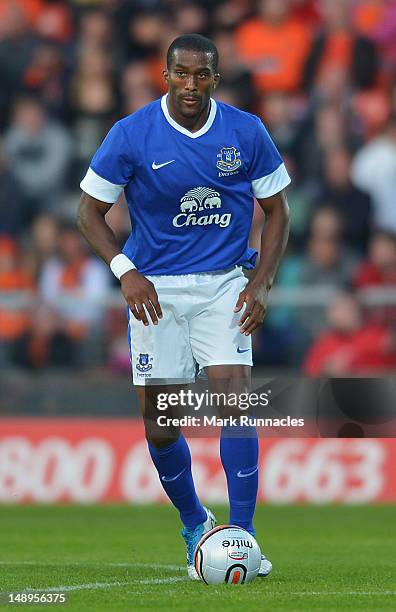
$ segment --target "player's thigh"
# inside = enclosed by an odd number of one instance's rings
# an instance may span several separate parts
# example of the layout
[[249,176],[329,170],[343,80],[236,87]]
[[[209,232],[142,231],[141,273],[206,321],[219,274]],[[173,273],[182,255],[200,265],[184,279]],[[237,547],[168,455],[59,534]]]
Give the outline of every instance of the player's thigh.
[[[190,321],[190,339],[193,356],[201,368],[218,365],[233,365],[252,366],[252,351],[251,336],[247,336],[241,333],[239,323],[243,311],[235,314],[234,309],[241,291],[245,288],[247,280],[239,267],[222,274],[215,274],[206,288],[202,287],[202,308]],[[207,291],[207,302],[205,305],[205,291]]]
[[195,371],[196,365],[191,349],[189,335],[188,323],[178,312],[177,307],[159,295],[163,316],[155,326],[151,323],[147,326],[143,325],[141,321],[137,321],[129,311],[128,337],[130,349],[130,354],[134,385],[138,386],[182,384],[192,382],[195,378]]

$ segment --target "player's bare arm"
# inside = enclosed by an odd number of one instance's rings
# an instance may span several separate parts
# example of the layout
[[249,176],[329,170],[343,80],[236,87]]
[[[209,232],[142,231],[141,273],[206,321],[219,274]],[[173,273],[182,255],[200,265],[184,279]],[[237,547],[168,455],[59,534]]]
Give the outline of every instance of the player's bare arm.
[[241,333],[249,335],[263,322],[267,308],[268,293],[273,284],[275,275],[287,243],[289,232],[289,209],[285,193],[283,191],[268,198],[257,199],[259,204],[266,216],[266,220],[261,239],[261,253],[260,260],[253,277],[240,294],[234,311],[238,313],[246,302],[246,308],[240,320]]
[[[105,217],[112,204],[103,202],[83,192],[80,202],[77,220],[78,228],[91,247],[102,260],[108,265],[119,254],[120,250],[117,240],[112,230],[107,223]],[[163,317],[157,294],[153,283],[133,268],[122,275],[120,279],[122,293],[134,317],[145,325],[149,325],[146,309],[150,316],[152,322],[157,326],[158,320]]]

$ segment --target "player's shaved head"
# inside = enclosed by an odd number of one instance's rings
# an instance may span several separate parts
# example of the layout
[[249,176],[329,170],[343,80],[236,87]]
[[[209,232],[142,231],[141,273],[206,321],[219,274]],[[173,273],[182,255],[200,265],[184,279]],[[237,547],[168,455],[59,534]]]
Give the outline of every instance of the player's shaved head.
[[214,72],[218,71],[219,56],[217,48],[211,40],[199,34],[192,33],[194,34],[183,35],[176,38],[171,44],[167,53],[167,65],[168,69],[171,67],[175,57],[175,51],[182,50],[194,51],[194,52],[207,54],[211,56],[211,65]]
[[204,124],[208,116],[211,105],[211,98],[214,90],[219,82],[220,76],[217,72],[218,52],[212,41],[198,34],[190,34],[176,38],[168,49],[167,60],[167,69],[163,70],[164,79],[168,86],[167,104],[174,119],[186,128],[192,131],[200,129]]

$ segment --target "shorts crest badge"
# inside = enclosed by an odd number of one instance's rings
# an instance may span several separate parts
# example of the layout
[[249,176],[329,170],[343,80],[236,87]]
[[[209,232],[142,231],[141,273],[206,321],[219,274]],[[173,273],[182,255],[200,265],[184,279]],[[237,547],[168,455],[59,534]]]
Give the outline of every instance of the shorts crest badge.
[[146,354],[140,353],[137,361],[136,368],[141,372],[146,372],[152,369],[152,364],[148,361],[152,361],[152,357],[150,360],[149,355],[150,354]]
[[240,152],[234,147],[223,147],[217,155],[218,160],[216,164],[218,169],[224,172],[232,172],[236,170],[241,167],[242,163],[240,156]]

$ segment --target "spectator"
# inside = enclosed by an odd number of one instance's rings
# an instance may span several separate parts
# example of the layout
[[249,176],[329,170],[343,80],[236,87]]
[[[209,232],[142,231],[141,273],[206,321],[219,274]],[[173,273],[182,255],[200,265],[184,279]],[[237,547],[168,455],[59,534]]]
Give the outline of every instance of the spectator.
[[217,0],[218,7],[213,6],[213,0],[209,0],[209,7],[212,12],[213,27],[222,29],[223,28],[232,29],[236,28],[239,24],[251,16],[253,3],[252,0]]
[[351,283],[356,264],[356,259],[345,247],[343,240],[344,225],[341,215],[335,209],[324,207],[317,210],[313,215],[307,247],[307,255],[303,258],[300,280],[301,285],[327,285],[333,287],[341,287]]
[[354,284],[356,288],[379,287],[396,287],[396,234],[389,231],[384,230],[375,232],[370,241],[369,248],[368,259],[362,262],[356,273]]
[[82,14],[78,23],[79,29],[76,45],[76,52],[77,56],[81,53],[93,53],[107,51],[111,59],[115,59],[113,53],[114,47],[112,37],[113,33],[112,28],[112,21],[102,10],[93,9]]
[[65,44],[70,40],[72,33],[71,11],[69,5],[62,0],[44,0],[42,3],[42,8],[38,16],[34,21],[34,29],[42,38],[60,44]]
[[396,114],[387,124],[382,134],[373,139],[363,146],[355,155],[352,165],[352,181],[359,188],[370,194],[372,198],[374,223],[377,228],[390,230],[396,233],[396,208],[395,204],[396,182]]
[[337,210],[343,218],[344,226],[344,238],[348,245],[357,252],[363,253],[366,249],[371,227],[371,199],[369,195],[352,185],[350,178],[351,156],[347,148],[341,146],[328,150],[324,157],[324,177],[323,186],[318,199],[319,204],[326,203]]
[[379,132],[384,129],[392,113],[390,94],[379,87],[368,90],[360,91],[353,94],[350,98],[349,104],[351,109],[356,127],[365,140],[367,140],[377,136]]
[[260,0],[258,4],[258,16],[242,23],[236,32],[236,45],[240,57],[253,72],[256,86],[260,93],[277,91],[290,92],[297,91],[301,83],[302,67],[306,59],[310,43],[310,34],[304,23],[292,17],[288,0],[281,2],[277,0]]
[[113,308],[108,310],[106,320],[106,339],[108,364],[112,371],[116,373],[129,373],[130,369],[130,350],[125,329],[125,308]]
[[290,152],[294,150],[297,133],[296,123],[294,119],[293,104],[292,98],[286,94],[281,92],[274,92],[261,96],[258,106],[258,113],[263,120],[271,135],[274,139],[279,149],[283,152],[288,151]]
[[99,326],[103,317],[106,293],[109,287],[110,276],[106,267],[96,258],[90,256],[87,252],[77,229],[73,226],[66,226],[61,229],[59,240],[59,255],[46,262],[43,266],[39,284],[42,299],[47,304],[52,306],[65,322],[66,333],[77,340],[81,340],[87,336],[91,330],[100,331]]
[[[43,9],[43,0],[3,0],[0,4],[0,23],[4,24],[3,27],[8,28],[8,20],[12,18],[15,15],[23,15],[23,21],[31,27],[40,16]],[[11,18],[9,10],[11,7],[16,9]]]
[[0,80],[1,84],[0,93],[0,127],[4,127],[5,122],[8,118],[10,105],[13,98],[21,92],[24,75],[27,68],[30,63],[32,55],[38,43],[37,38],[29,28],[25,12],[23,8],[20,4],[6,0],[2,7],[2,12],[0,15]]
[[351,9],[349,0],[322,0],[320,5],[322,10],[324,24],[313,43],[305,66],[304,81],[305,89],[309,91],[314,87],[319,79],[325,79],[335,71],[340,71],[348,76],[348,81],[355,89],[364,89],[372,87],[376,81],[378,57],[375,47],[370,40],[355,33],[351,24]]
[[293,16],[303,21],[314,31],[319,26],[321,22],[320,7],[320,3],[315,0],[290,0],[291,9]]
[[127,61],[139,59],[147,59],[158,54],[158,46],[161,40],[163,33],[165,16],[163,12],[150,10],[142,10],[130,19],[128,32],[129,36],[125,52]]
[[[299,165],[296,158],[288,154],[283,153],[284,162],[288,172],[292,179],[292,183],[288,188],[288,200],[290,211],[290,234],[288,243],[292,250],[295,249],[297,253],[305,249],[305,244],[309,230],[313,209],[314,211],[314,203],[312,194],[308,184],[304,184],[299,173]],[[278,276],[276,281],[279,282]]]
[[[342,238],[343,234],[343,229],[342,217],[332,208],[321,208],[314,213],[311,224],[311,228],[307,246],[307,253],[301,258],[300,277],[300,287],[314,288],[316,294],[321,291],[325,299],[335,290],[343,288],[351,283],[356,265],[356,260],[345,246]],[[298,340],[300,352],[304,349],[307,343],[324,329],[324,315],[322,307],[314,305],[297,310],[296,319],[296,324],[302,337]]]
[[67,131],[63,126],[48,118],[42,105],[38,100],[24,97],[17,101],[14,110],[13,122],[5,135],[4,148],[8,158],[11,170],[21,189],[28,217],[32,219],[38,212],[56,210],[57,201],[66,188],[66,182],[71,156],[71,143]]
[[[5,298],[8,295],[19,292],[26,292],[30,297],[33,295],[34,287],[33,279],[31,278],[22,265],[20,249],[17,243],[9,237],[4,236],[0,238],[0,295]],[[29,313],[30,309],[22,304],[19,308],[12,306],[7,306],[6,303],[0,302],[0,348],[5,346],[7,351],[8,344],[14,341],[22,335],[28,327],[29,323]]]
[[303,366],[304,372],[310,376],[333,376],[364,375],[396,371],[396,346],[394,334],[387,327],[365,323],[361,307],[355,297],[351,294],[339,294],[330,304],[327,310],[327,318],[329,330],[321,335],[313,344],[307,354]]
[[0,145],[0,235],[17,236],[24,230],[26,223],[26,216],[24,208],[22,195],[18,185],[9,168]]
[[75,157],[75,169],[76,182],[78,185],[78,178],[86,169],[93,154],[101,142],[106,132],[110,128],[116,117],[116,111],[118,104],[118,94],[115,77],[110,60],[104,49],[97,49],[94,53],[85,47],[81,52],[76,70],[71,82],[70,91],[70,108],[73,117],[72,125],[78,145]]
[[43,103],[50,114],[62,120],[66,119],[68,113],[67,104],[67,95],[68,79],[66,75],[66,69],[64,57],[62,52],[58,47],[53,44],[46,43],[37,45],[32,55],[31,61],[24,74],[24,86],[27,92],[33,95],[38,96]]
[[355,4],[353,10],[353,21],[356,31],[370,39],[377,47],[380,57],[380,66],[384,85],[387,85],[394,77],[396,66],[396,5],[394,0],[361,0]]
[[315,113],[309,117],[299,134],[296,145],[299,162],[299,169],[303,178],[312,184],[314,188],[320,189],[323,175],[323,160],[327,152],[334,148],[353,147],[353,138],[349,131],[349,126],[345,113],[343,113],[338,104],[326,103],[319,106]]
[[248,69],[241,65],[237,58],[234,38],[231,32],[227,30],[220,30],[215,33],[213,39],[219,51],[220,63],[219,70],[221,74],[220,84],[216,91],[216,97],[224,100],[223,91],[230,91],[235,95],[234,104],[244,110],[252,112],[255,107],[256,98],[254,86],[251,73]]
[[31,226],[29,234],[29,240],[27,244],[27,251],[25,259],[25,266],[32,278],[34,278],[37,283],[41,275],[42,268],[46,262],[55,256],[59,237],[59,231],[57,218],[47,214],[42,214],[35,218]]
[[185,34],[199,32],[204,35],[208,35],[208,28],[207,15],[204,7],[199,3],[192,1],[184,1],[179,6],[175,12],[176,24],[176,29]]
[[[123,101],[123,114],[130,114],[157,97],[160,92],[156,90],[151,73],[152,67],[144,60],[137,60],[130,63],[124,68],[121,85]],[[161,75],[161,87],[163,82],[163,76]],[[158,71],[161,69],[158,65]],[[158,87],[160,84],[158,81]]]
[[41,305],[36,308],[33,313],[31,322],[27,330],[18,338],[13,343],[11,349],[11,362],[15,365],[31,369],[39,369],[45,367],[69,367],[78,365],[78,347],[76,342],[65,332],[62,320],[56,312],[47,306]]
[[[361,263],[356,272],[354,279],[354,286],[358,289],[369,289],[396,290],[396,234],[389,231],[377,231],[372,237],[370,241],[368,253],[368,258]],[[370,307],[370,318],[377,321],[394,325],[396,324],[396,309],[395,305],[388,305],[378,305]]]

